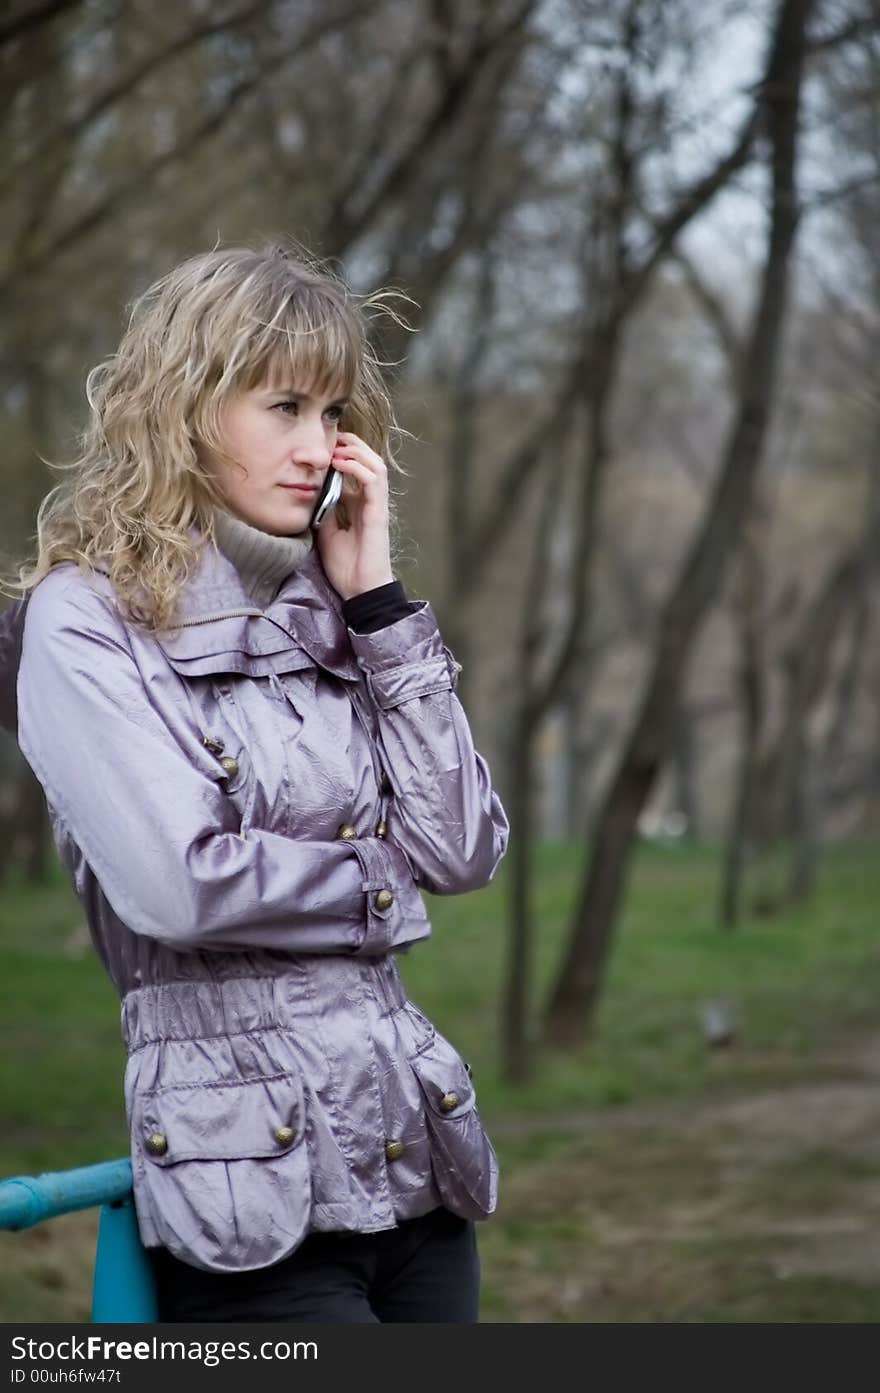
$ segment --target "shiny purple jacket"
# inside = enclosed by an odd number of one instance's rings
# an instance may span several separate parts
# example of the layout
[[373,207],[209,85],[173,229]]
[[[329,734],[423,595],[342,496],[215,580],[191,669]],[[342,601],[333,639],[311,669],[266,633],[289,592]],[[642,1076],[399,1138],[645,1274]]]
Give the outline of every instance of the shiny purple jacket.
[[507,846],[508,824],[455,692],[458,667],[442,640],[430,604],[371,634],[351,632],[314,549],[265,610],[253,606],[232,563],[211,546],[184,591],[181,627],[155,636],[122,621],[107,574],[62,564],[0,618],[0,713],[14,729],[16,666],[18,744],[45,790],[58,850],[84,908],[95,947],[121,995],[135,1200],[142,1239],[206,1270],[250,1269],[281,1260],[313,1229],[383,1230],[443,1203],[459,1215],[481,1218],[496,1205],[497,1162],[477,1112],[468,1066],[403,992],[395,954],[431,932],[422,895],[467,893],[490,881]]

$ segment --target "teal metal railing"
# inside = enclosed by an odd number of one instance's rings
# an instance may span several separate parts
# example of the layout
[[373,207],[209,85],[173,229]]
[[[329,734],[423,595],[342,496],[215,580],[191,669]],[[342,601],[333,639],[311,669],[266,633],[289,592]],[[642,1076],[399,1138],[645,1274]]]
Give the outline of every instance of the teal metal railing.
[[91,1318],[93,1323],[154,1323],[158,1318],[152,1268],[140,1240],[132,1194],[131,1160],[121,1159],[85,1167],[31,1177],[13,1177],[0,1182],[0,1230],[17,1231],[58,1216],[101,1205],[94,1271]]

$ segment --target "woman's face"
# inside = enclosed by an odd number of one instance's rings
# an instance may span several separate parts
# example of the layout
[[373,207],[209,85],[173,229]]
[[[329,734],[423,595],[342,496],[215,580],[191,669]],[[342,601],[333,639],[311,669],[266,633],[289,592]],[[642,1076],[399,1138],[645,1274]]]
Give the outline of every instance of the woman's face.
[[212,457],[210,462],[217,472],[229,511],[254,527],[275,535],[293,535],[307,530],[321,483],[330,465],[345,398],[316,396],[313,391],[259,386],[240,393],[229,400],[221,412],[223,442],[228,459]]

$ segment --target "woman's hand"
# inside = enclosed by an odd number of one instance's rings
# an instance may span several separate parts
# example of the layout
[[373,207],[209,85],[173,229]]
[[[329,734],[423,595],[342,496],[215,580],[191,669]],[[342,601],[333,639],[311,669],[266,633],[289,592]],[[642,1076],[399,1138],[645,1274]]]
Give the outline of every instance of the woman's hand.
[[341,528],[333,510],[316,530],[315,537],[326,577],[343,600],[394,580],[390,556],[388,477],[385,462],[353,432],[339,431],[330,466],[360,482],[360,493],[343,492],[343,497],[351,525],[347,530]]

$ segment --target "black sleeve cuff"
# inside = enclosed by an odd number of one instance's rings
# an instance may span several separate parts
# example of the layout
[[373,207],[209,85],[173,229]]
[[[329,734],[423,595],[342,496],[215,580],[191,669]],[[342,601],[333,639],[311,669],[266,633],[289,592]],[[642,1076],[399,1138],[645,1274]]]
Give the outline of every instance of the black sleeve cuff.
[[347,627],[358,633],[371,633],[387,626],[408,615],[421,606],[419,602],[407,601],[403,585],[398,579],[342,601],[342,614]]

